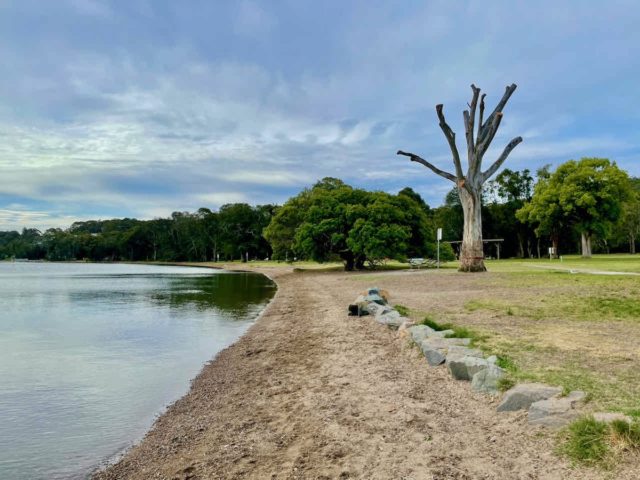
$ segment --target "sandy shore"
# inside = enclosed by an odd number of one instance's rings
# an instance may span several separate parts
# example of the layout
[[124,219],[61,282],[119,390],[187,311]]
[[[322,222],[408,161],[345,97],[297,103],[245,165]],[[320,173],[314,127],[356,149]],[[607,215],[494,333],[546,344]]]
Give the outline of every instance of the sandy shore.
[[95,479],[417,479],[574,479],[607,478],[602,471],[571,468],[568,463],[554,454],[554,435],[526,425],[525,413],[501,414],[495,412],[496,400],[472,391],[468,383],[452,380],[444,368],[430,368],[418,352],[393,332],[366,317],[354,318],[346,316],[346,305],[369,283],[388,289],[398,302],[411,307],[437,306],[440,302],[457,302],[469,275],[434,271],[382,273],[374,276],[338,273],[296,273],[286,269],[263,270],[278,283],[278,293],[263,315],[238,342],[221,352],[193,381],[191,391],[159,418],[144,440],[112,467],[95,475]]

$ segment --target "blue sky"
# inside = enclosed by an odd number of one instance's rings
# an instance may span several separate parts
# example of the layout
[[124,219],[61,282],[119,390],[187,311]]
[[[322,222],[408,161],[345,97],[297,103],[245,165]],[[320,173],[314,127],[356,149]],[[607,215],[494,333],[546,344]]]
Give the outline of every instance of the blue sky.
[[444,169],[453,170],[447,145],[438,127],[434,106],[443,102],[449,122],[463,141],[462,112],[470,98],[472,82],[484,90],[490,110],[510,82],[518,84],[484,165],[488,165],[514,135],[524,138],[505,165],[512,169],[535,168],[585,156],[607,156],[634,175],[639,175],[640,75],[640,4],[632,1],[586,2],[325,1],[134,1],[61,0],[54,2],[0,0],[0,229],[64,227],[76,220],[130,216],[152,218],[204,206],[212,209],[229,202],[280,203],[323,176],[339,177],[356,186],[393,192],[410,185],[432,205],[438,205],[452,184],[394,152],[400,149],[416,152]]

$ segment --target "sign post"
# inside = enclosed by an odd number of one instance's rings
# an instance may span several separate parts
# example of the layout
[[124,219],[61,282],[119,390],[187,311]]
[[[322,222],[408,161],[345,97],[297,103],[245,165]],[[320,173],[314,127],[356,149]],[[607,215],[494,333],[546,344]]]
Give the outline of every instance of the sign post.
[[442,238],[442,228],[438,228],[437,231],[437,266],[438,270],[440,266],[440,242]]

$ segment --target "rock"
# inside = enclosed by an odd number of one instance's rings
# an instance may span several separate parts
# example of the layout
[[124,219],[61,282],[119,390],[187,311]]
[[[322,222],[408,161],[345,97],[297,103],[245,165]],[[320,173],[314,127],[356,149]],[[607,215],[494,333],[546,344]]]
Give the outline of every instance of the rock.
[[487,360],[489,363],[496,364],[498,359],[498,357],[496,355],[492,355],[488,357]]
[[[483,358],[483,354],[480,350],[476,349],[472,349],[465,346],[451,345],[448,349],[448,355],[470,356],[479,358]],[[444,339],[445,341],[450,340],[454,340],[452,339]]]
[[377,310],[375,316],[384,315],[395,311],[396,310],[392,308],[387,306],[385,306],[378,309]]
[[542,400],[545,400],[560,394],[562,390],[561,388],[538,383],[525,383],[516,385],[505,393],[501,402],[497,407],[497,411],[514,411],[522,409],[528,409],[532,403]]
[[632,420],[630,417],[621,413],[609,412],[598,412],[593,414],[593,418],[597,421],[602,422],[609,424],[615,421],[624,421],[631,424]]
[[409,320],[405,317],[402,317],[396,310],[394,314],[388,314],[376,316],[375,318],[378,323],[397,329],[406,321]]
[[410,319],[405,319],[407,318],[403,317],[405,321],[404,321],[400,327],[400,329],[405,330],[407,331],[407,335],[408,333],[408,329],[416,324],[415,323],[414,321]]
[[389,299],[389,295],[387,291],[383,289],[379,289],[378,287],[369,287],[364,293],[365,296],[372,295],[377,295],[383,298],[383,299],[387,304]]
[[378,304],[379,303],[372,302],[368,302],[366,305],[366,309],[371,315],[375,315],[379,312],[385,308],[385,307]]
[[427,342],[433,348],[443,349],[448,351],[451,346],[466,346],[470,344],[470,339],[456,338],[445,338],[431,337],[427,337],[423,342]]
[[554,397],[532,403],[529,409],[528,416],[528,422],[533,425],[540,425],[557,428],[567,425],[580,414],[575,407],[586,398],[586,394],[581,391],[575,391],[564,397]]
[[433,329],[425,325],[416,325],[409,328],[410,335],[413,342],[419,345],[426,339],[428,335],[434,331]]
[[488,366],[474,374],[472,380],[472,388],[477,391],[492,394],[497,394],[499,390],[498,387],[498,380],[503,377],[506,371],[492,363],[487,359]]
[[421,349],[429,365],[434,366],[440,365],[445,362],[446,358],[446,349],[438,348],[434,347],[427,341],[423,341],[421,345]]
[[445,338],[447,334],[448,335],[455,333],[453,330],[447,330],[437,331],[433,330],[430,334],[429,336],[440,338]]
[[374,302],[380,305],[386,305],[386,301],[381,295],[377,294],[370,294],[363,298],[367,303],[372,302]]
[[369,313],[367,306],[368,306],[368,303],[363,295],[360,295],[355,299],[354,303],[348,306],[349,315],[354,316],[359,316],[368,315]]
[[448,354],[446,361],[449,370],[452,376],[457,380],[465,380],[470,381],[477,372],[487,368],[489,364],[485,359],[472,356],[465,356]]

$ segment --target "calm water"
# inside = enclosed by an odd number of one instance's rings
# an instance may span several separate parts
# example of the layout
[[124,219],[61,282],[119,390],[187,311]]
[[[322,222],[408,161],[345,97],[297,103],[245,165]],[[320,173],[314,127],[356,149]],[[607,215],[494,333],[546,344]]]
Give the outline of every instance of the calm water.
[[244,332],[274,294],[276,286],[264,276],[193,268],[130,265],[11,263],[0,263],[0,479],[42,479],[83,478],[97,465],[121,451],[142,436],[165,406],[187,392],[190,380],[215,353],[232,343]]

